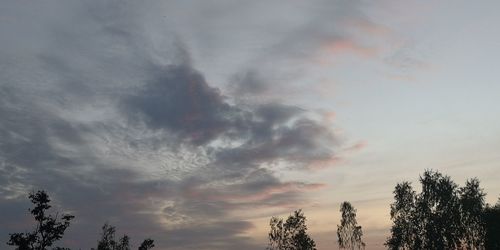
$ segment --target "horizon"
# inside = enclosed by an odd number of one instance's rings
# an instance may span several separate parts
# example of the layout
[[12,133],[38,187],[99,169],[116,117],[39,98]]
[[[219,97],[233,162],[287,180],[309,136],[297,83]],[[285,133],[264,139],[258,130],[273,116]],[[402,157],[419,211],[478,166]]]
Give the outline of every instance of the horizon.
[[383,244],[390,233],[390,206],[395,185],[408,180],[419,191],[418,178],[428,168],[450,176],[461,187],[468,179],[476,177],[487,194],[486,203],[495,204],[500,196],[498,153],[500,146],[500,77],[495,66],[500,55],[500,32],[492,28],[500,19],[496,12],[500,2],[443,1],[424,3],[420,1],[350,1],[340,0],[240,1],[220,0],[198,1],[25,1],[5,0],[0,9],[0,223],[0,244],[8,241],[8,233],[30,229],[27,194],[33,190],[46,190],[53,200],[55,209],[70,212],[76,217],[61,243],[68,247],[88,249],[95,246],[100,228],[106,221],[117,228],[117,233],[131,235],[133,244],[144,238],[154,238],[157,249],[264,249],[268,243],[269,219],[273,216],[284,217],[301,208],[307,218],[308,231],[320,250],[337,246],[336,231],[340,220],[339,205],[348,200],[356,208],[367,249],[385,249]]

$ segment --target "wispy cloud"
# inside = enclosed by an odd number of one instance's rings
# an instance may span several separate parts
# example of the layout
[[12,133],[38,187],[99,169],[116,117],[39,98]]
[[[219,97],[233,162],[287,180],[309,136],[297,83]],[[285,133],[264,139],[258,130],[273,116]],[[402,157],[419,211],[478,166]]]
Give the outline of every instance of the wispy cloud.
[[[179,249],[231,249],[255,249],[256,243],[241,235],[252,228],[252,223],[233,214],[248,207],[277,206],[305,199],[304,192],[325,187],[320,183],[284,180],[277,177],[276,170],[306,170],[319,162],[334,159],[341,144],[333,130],[314,112],[294,105],[292,101],[243,101],[236,95],[257,94],[269,88],[266,74],[258,65],[234,73],[236,83],[234,91],[225,93],[209,81],[192,57],[197,51],[187,49],[191,39],[181,40],[175,31],[157,29],[163,22],[164,3],[139,4],[134,2],[52,2],[27,6],[12,0],[0,13],[16,12],[18,21],[0,24],[2,38],[0,69],[1,80],[0,93],[0,184],[1,220],[9,226],[0,228],[1,237],[27,226],[12,220],[26,222],[14,214],[26,208],[25,194],[32,189],[45,189],[52,195],[57,206],[70,211],[78,217],[66,238],[68,246],[88,248],[95,243],[100,225],[107,221],[137,238],[153,237],[160,248]],[[300,42],[288,45],[285,39],[282,46],[275,47],[276,58],[289,54],[278,47],[296,48]],[[315,37],[307,47],[318,44]]]
[[378,51],[377,48],[365,46],[361,45],[354,41],[346,40],[337,40],[330,43],[325,43],[322,50],[328,54],[328,55],[333,57],[351,53],[360,56],[368,58],[372,58],[378,55]]

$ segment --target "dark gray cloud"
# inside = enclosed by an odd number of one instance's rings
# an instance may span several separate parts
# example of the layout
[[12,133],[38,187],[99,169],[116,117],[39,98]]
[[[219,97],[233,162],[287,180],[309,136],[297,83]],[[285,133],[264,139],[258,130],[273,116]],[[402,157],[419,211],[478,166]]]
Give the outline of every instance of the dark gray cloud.
[[289,126],[284,126],[275,128],[267,126],[259,127],[255,129],[257,136],[241,146],[222,151],[218,153],[217,158],[220,163],[230,164],[231,166],[256,165],[266,162],[270,162],[282,160],[293,166],[303,168],[307,168],[309,164],[319,160],[324,160],[329,159],[335,156],[332,148],[335,142],[333,134],[327,129],[311,120],[301,119],[294,122]]
[[[216,140],[222,141],[217,145],[212,147],[212,152],[215,157],[214,164],[218,167],[228,167],[235,171],[240,171],[249,168],[254,168],[266,162],[284,161],[297,167],[306,167],[311,162],[335,157],[333,150],[336,139],[331,130],[318,122],[305,116],[305,111],[297,107],[276,103],[270,103],[254,105],[232,105],[226,102],[224,97],[218,89],[209,86],[203,76],[189,65],[172,65],[153,71],[152,79],[131,96],[125,97],[123,104],[123,113],[128,116],[134,121],[142,121],[151,129],[165,129],[167,133],[174,134],[186,142],[196,145],[201,145]],[[239,142],[240,146],[226,145],[226,140]]]
[[224,100],[219,90],[211,87],[207,84],[203,76],[188,65],[174,65],[159,69],[154,73],[155,78],[142,89],[126,99],[124,103],[125,113],[133,115],[132,119],[141,119],[145,122],[147,126],[153,129],[167,129],[172,133],[178,133],[181,138],[186,138],[191,142],[198,144],[202,144],[215,138],[224,133],[228,133],[235,125],[240,115],[237,109],[227,104]]
[[[318,161],[324,161],[336,156],[336,137],[328,126],[314,118],[315,114],[290,102],[234,102],[247,93],[256,95],[268,89],[269,79],[249,72],[236,80],[234,91],[225,93],[198,68],[197,58],[210,46],[222,46],[218,38],[206,39],[207,47],[192,46],[211,33],[209,29],[196,35],[194,40],[177,31],[183,26],[172,21],[175,17],[165,13],[165,3],[160,1],[140,4],[132,1],[73,1],[24,4],[18,1],[6,1],[0,12],[0,40],[0,220],[4,226],[0,228],[0,241],[6,242],[7,233],[25,229],[28,224],[26,195],[30,190],[45,189],[53,197],[55,208],[67,210],[76,215],[76,219],[65,239],[67,246],[88,248],[94,245],[101,225],[106,221],[118,227],[118,233],[129,233],[135,241],[152,236],[157,242],[158,249],[253,249],[264,246],[241,235],[254,226],[244,218],[229,215],[250,207],[277,207],[300,203],[304,199],[303,192],[322,186],[304,181],[284,181],[277,177],[274,166],[280,164],[287,168],[306,169]],[[265,5],[262,1],[256,5],[247,3],[241,5],[229,4],[239,13],[246,6],[256,11]]]

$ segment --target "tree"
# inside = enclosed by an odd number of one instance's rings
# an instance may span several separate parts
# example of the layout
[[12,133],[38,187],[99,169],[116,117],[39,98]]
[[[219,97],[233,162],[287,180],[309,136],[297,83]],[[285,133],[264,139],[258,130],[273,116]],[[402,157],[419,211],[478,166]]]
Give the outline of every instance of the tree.
[[341,216],[341,224],[337,226],[337,233],[339,248],[342,249],[352,249],[350,250],[359,249],[365,249],[365,244],[362,240],[362,227],[357,225],[356,214],[356,209],[348,202],[346,201],[341,204],[340,208]]
[[395,222],[391,228],[391,237],[385,244],[391,249],[418,249],[420,245],[416,237],[415,213],[415,201],[416,195],[411,186],[411,183],[407,182],[402,182],[404,183],[397,184],[394,191],[394,196],[395,202],[391,204],[391,213],[390,211],[391,219]]
[[129,243],[130,239],[129,236],[125,235],[119,240],[119,241],[117,245],[117,250],[130,250]]
[[426,170],[419,180],[423,190],[418,194],[414,192],[409,182],[404,182],[397,185],[394,192],[394,201],[391,205],[391,218],[393,222],[391,229],[391,235],[385,243],[390,249],[457,249],[461,248],[472,249],[484,249],[485,225],[483,216],[484,206],[484,193],[480,187],[477,179],[468,180],[465,186],[460,188],[450,178],[436,171]]
[[487,205],[483,213],[483,219],[485,222],[485,249],[500,249],[500,198],[497,203],[493,206]]
[[301,210],[296,210],[285,222],[282,218],[272,217],[270,223],[271,229],[269,233],[269,241],[270,241],[268,249],[271,250],[316,250],[316,246],[314,240],[306,233],[307,229],[306,223],[306,218]]
[[155,245],[154,246],[154,242],[153,240],[148,238],[149,239],[145,239],[142,243],[138,249],[139,250],[147,250],[152,249]]
[[479,180],[475,178],[467,181],[465,187],[460,188],[459,192],[460,194],[461,219],[463,231],[463,244],[469,249],[483,249],[484,247],[486,232],[485,227],[485,223],[483,215],[485,208],[485,202],[484,198],[486,194],[483,191],[479,186]]
[[[116,228],[106,223],[105,223],[102,228],[101,238],[98,242],[97,250],[130,250],[130,244],[129,246],[130,236],[124,235],[117,241],[115,240],[115,236]],[[154,248],[154,241],[148,238],[142,242],[138,249],[141,250],[148,250]]]
[[105,223],[102,228],[102,231],[101,238],[98,242],[97,250],[116,250],[129,249],[129,236],[125,235],[117,242],[115,239],[115,234],[116,230],[115,227],[109,225],[109,224]]
[[418,224],[417,228],[421,233],[418,238],[419,242],[423,242],[421,246],[425,249],[457,249],[461,244],[461,233],[462,227],[460,209],[460,205],[457,191],[458,187],[448,176],[443,176],[441,173],[433,171],[426,171],[420,178],[420,182],[422,186],[422,190],[416,199],[416,215],[415,219]]
[[[55,215],[47,214],[47,210],[51,208],[49,204],[51,200],[45,191],[38,191],[35,193],[33,192],[29,194],[30,201],[34,204],[34,208],[29,210],[34,217],[36,222],[36,227],[33,232],[17,233],[10,234],[10,238],[7,244],[12,246],[16,246],[16,250],[45,250],[53,245],[57,241],[61,239],[66,229],[70,226],[70,221],[75,217],[68,214],[63,214],[59,219],[58,212]],[[57,247],[52,248],[61,250],[66,248]]]

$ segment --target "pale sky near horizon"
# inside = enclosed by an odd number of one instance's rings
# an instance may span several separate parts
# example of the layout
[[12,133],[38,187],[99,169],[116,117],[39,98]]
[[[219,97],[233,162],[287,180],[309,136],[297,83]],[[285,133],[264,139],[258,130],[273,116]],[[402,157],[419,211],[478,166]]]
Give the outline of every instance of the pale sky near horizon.
[[348,200],[358,209],[358,222],[362,225],[367,249],[382,249],[390,227],[389,206],[395,184],[408,179],[418,190],[418,176],[426,169],[440,170],[462,186],[467,178],[478,177],[487,195],[486,202],[495,203],[500,195],[500,90],[498,62],[500,56],[499,1],[362,1],[333,0],[241,1],[219,0],[195,1],[4,1],[0,6],[0,200],[1,242],[6,242],[8,232],[23,230],[28,224],[26,195],[30,190],[45,189],[54,199],[57,208],[73,212],[77,216],[63,243],[72,248],[90,248],[96,242],[100,227],[106,221],[117,226],[119,234],[129,233],[135,243],[145,237],[155,238],[158,249],[264,249],[267,243],[268,222],[271,216],[286,216],[299,207],[305,212],[310,233],[320,249],[336,249],[336,226],[339,222],[339,204]]

